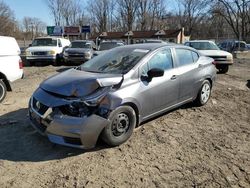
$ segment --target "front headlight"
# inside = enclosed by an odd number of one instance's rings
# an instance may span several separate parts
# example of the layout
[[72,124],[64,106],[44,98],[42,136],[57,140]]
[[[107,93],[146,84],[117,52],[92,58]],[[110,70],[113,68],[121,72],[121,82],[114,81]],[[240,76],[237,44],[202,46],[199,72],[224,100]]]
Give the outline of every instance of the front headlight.
[[91,52],[89,51],[87,52],[85,52],[85,56],[87,57],[91,56]]
[[96,106],[101,103],[104,98],[110,90],[110,87],[104,87],[106,88],[101,88],[101,89],[91,96],[85,99],[84,102],[87,106]]
[[231,55],[227,55],[227,60],[233,60],[233,56],[230,54]]
[[31,52],[27,50],[25,52],[25,56],[30,56],[31,54]]
[[47,53],[50,55],[55,55],[57,53],[53,50],[52,50]]
[[68,56],[68,52],[65,51],[63,54],[64,56]]

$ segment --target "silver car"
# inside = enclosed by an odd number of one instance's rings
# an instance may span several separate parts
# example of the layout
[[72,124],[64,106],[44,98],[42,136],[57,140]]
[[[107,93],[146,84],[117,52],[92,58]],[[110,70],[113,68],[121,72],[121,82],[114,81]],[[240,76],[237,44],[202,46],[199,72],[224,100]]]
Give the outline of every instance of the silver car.
[[72,41],[70,46],[64,50],[63,55],[64,61],[67,63],[80,63],[80,64],[91,59],[93,56],[94,50],[96,49],[95,45],[93,41],[81,40],[75,40],[77,41]]
[[199,105],[203,105],[207,103],[211,93],[211,89],[215,79],[216,71],[212,58],[201,56],[199,52],[192,48],[184,46],[160,44],[143,44],[129,45],[115,48],[106,53],[100,55],[77,67],[58,74],[44,81],[34,93],[30,100],[29,107],[30,120],[33,127],[41,133],[47,136],[51,142],[68,146],[80,148],[94,148],[99,136],[108,144],[112,146],[120,145],[130,138],[135,127],[141,123],[151,118],[189,102],[195,101]]

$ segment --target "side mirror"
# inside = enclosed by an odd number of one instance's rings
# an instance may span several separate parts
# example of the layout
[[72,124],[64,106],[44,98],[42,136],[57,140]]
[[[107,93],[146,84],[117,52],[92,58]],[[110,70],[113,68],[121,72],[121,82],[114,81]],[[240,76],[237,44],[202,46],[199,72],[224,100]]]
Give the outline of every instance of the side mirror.
[[150,69],[147,73],[148,77],[151,79],[154,77],[160,77],[164,75],[164,70],[157,68],[152,68],[154,69]]
[[33,45],[31,44],[27,45],[30,47]]
[[154,69],[150,69],[147,73],[147,76],[142,76],[142,80],[144,81],[151,82],[152,80],[152,78],[156,77],[160,77],[164,75],[164,70],[157,68],[152,68]]

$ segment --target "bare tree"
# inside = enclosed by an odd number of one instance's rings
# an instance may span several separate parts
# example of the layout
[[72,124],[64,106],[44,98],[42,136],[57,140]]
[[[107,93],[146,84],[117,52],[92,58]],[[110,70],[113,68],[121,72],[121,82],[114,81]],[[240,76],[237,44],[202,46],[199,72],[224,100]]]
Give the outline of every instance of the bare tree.
[[151,23],[150,30],[164,29],[162,28],[164,28],[164,24],[163,26],[162,23],[165,18],[166,12],[166,8],[165,1],[163,0],[152,0],[152,6],[151,4],[152,9],[151,18]]
[[180,20],[179,21],[181,26],[185,27],[187,33],[190,35],[192,34],[197,24],[201,23],[205,15],[207,15],[208,12],[210,7],[209,6],[209,5],[211,1],[207,0],[178,0],[179,6],[179,11],[178,15]]
[[250,34],[250,1],[248,0],[216,0],[216,8],[213,13],[216,13],[224,18],[225,20],[230,26],[238,39],[241,39],[246,40],[247,36],[249,36]]
[[138,3],[138,9],[137,14],[138,20],[140,24],[140,30],[147,30],[148,28],[149,23],[147,23],[151,20],[149,20],[150,16],[150,13],[152,9],[151,7],[152,3],[152,0],[139,0]]
[[46,28],[46,24],[39,19],[40,18],[32,17],[24,17],[22,23],[23,23],[24,33],[26,39],[32,39],[43,34],[44,33]]
[[90,0],[88,4],[90,17],[92,23],[95,23],[95,25],[97,28],[99,32],[106,31],[107,31],[108,27],[107,28],[108,24],[110,11],[111,1],[109,0],[97,0],[99,1]]
[[13,32],[15,32],[17,25],[16,20],[15,22],[14,14],[10,8],[10,7],[6,5],[3,1],[0,1],[0,26],[1,24],[0,30],[0,34],[3,35],[13,35]]
[[118,3],[118,10],[122,19],[123,23],[123,28],[127,30],[131,30],[133,29],[133,25],[136,19],[136,14],[138,7],[138,0],[120,0]]

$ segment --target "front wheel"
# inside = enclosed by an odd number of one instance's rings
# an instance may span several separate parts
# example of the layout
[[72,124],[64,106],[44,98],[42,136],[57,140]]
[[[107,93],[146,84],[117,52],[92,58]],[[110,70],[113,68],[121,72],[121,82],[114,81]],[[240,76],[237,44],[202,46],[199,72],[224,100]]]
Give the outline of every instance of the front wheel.
[[7,91],[5,83],[1,80],[0,81],[0,103],[3,101],[6,96],[6,93]]
[[195,101],[195,102],[198,106],[202,106],[206,104],[208,101],[210,97],[211,93],[211,85],[209,81],[207,80],[205,80],[202,85],[200,90]]
[[223,73],[223,74],[228,72],[229,68],[229,66],[227,65],[221,65],[219,66],[218,67],[219,73]]
[[136,116],[135,112],[132,107],[128,106],[121,106],[114,110],[109,116],[110,124],[105,127],[101,135],[102,140],[111,146],[117,146],[127,141],[130,137],[131,136],[136,125]]

